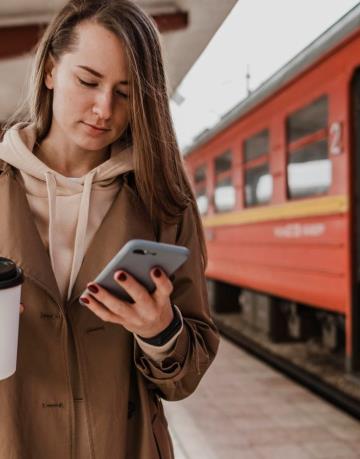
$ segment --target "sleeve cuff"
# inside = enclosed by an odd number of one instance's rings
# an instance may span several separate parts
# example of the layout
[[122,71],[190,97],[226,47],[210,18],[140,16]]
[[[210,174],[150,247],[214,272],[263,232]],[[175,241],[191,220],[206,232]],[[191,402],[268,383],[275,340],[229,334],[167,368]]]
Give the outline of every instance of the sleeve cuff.
[[179,309],[176,305],[173,305],[177,312],[180,318],[181,322],[181,326],[179,330],[164,344],[162,346],[158,346],[147,343],[141,339],[138,335],[134,333],[134,337],[137,343],[143,352],[152,360],[156,363],[161,363],[168,355],[173,349],[175,345],[176,341],[178,337],[182,331],[183,327],[183,318],[181,313]]

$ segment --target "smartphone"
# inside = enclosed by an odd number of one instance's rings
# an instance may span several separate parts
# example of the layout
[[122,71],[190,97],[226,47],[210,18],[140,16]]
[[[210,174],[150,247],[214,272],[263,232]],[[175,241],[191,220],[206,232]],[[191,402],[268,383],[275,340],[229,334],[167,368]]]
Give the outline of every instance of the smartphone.
[[[150,241],[146,240],[135,239],[127,242],[115,256],[99,274],[94,281],[114,295],[121,299],[131,303],[135,303],[129,295],[114,279],[114,273],[119,270],[123,270],[131,275],[147,289],[149,293],[153,293],[156,287],[150,276],[150,270],[154,267],[160,267],[169,277],[186,261],[190,252],[188,248],[181,246]],[[87,288],[83,294],[90,293]]]

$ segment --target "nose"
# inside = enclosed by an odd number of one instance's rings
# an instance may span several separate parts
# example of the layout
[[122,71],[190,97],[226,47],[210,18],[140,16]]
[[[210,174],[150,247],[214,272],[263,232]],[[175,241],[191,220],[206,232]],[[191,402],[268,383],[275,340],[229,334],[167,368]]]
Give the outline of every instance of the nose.
[[112,93],[106,92],[105,91],[98,94],[94,102],[93,109],[93,113],[95,113],[100,119],[107,120],[111,118],[112,113],[113,101],[113,97]]

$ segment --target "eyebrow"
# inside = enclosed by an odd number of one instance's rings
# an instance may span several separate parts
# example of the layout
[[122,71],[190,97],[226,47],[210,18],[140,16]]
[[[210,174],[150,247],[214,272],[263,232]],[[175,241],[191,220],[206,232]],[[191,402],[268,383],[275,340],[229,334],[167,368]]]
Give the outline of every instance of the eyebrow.
[[[104,77],[102,74],[95,70],[87,66],[79,65],[77,67],[81,68],[87,71],[93,75],[99,78],[103,78]],[[127,85],[130,83],[126,80],[121,80],[123,81],[119,81],[119,84]]]

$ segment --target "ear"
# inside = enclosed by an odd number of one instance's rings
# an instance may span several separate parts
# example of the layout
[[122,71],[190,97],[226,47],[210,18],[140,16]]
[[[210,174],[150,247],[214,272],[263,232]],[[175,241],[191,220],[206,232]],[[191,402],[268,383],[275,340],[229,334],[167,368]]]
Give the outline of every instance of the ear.
[[55,65],[55,61],[51,55],[50,54],[47,58],[45,65],[45,71],[44,82],[46,86],[49,90],[52,90],[54,86],[54,75],[53,77]]

